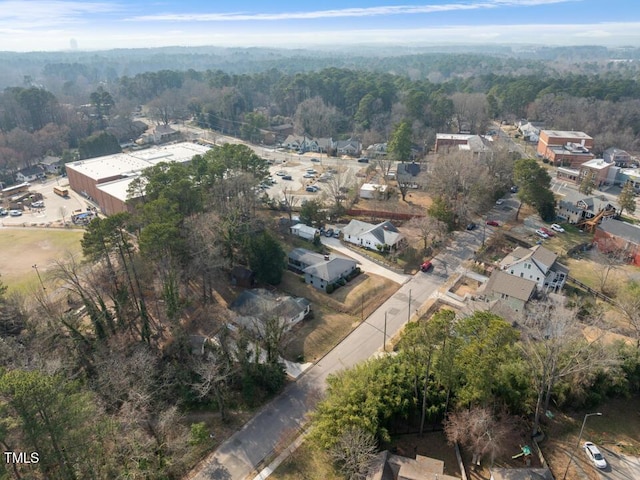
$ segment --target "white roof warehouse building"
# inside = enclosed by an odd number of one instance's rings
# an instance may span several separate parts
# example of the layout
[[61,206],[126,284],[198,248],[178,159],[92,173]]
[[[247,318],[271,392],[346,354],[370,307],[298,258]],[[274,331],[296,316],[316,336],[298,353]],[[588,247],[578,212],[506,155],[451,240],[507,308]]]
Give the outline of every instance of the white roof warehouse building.
[[127,189],[132,180],[138,177],[144,169],[162,162],[175,162],[184,163],[188,162],[196,155],[202,155],[208,151],[210,147],[184,142],[127,153],[121,153],[78,161],[66,164],[66,169],[70,186],[75,191],[97,202],[102,212],[108,215],[126,211]]

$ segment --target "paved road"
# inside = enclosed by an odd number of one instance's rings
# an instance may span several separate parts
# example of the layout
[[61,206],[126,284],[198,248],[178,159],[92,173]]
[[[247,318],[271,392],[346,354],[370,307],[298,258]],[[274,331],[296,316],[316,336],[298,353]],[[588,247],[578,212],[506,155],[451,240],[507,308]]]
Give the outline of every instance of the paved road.
[[195,480],[244,480],[274,449],[280,440],[288,436],[296,429],[305,423],[307,413],[312,410],[325,389],[327,375],[352,366],[369,358],[382,348],[386,321],[387,339],[393,336],[407,321],[409,316],[415,312],[460,265],[462,261],[471,257],[482,241],[482,229],[469,232],[456,232],[451,246],[434,260],[434,273],[418,273],[408,281],[389,299],[359,326],[343,341],[311,368],[295,383],[288,386],[285,391],[262,409],[257,415],[213,452],[199,468],[188,477]]
[[357,261],[363,271],[376,274],[389,279],[401,285],[413,278],[409,275],[394,272],[378,264],[364,256],[359,254],[342,244],[339,239],[335,238],[321,237],[321,243],[336,251]]

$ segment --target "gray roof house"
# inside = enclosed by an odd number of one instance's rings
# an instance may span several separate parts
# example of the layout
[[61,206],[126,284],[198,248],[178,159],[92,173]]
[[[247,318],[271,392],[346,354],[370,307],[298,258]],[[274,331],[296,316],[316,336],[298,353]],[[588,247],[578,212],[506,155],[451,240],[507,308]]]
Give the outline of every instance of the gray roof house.
[[343,230],[343,239],[350,243],[370,249],[375,250],[385,245],[391,248],[396,248],[405,240],[404,237],[392,223],[388,221],[375,225],[357,220],[352,220]]
[[231,310],[236,313],[234,323],[246,328],[259,336],[264,336],[266,322],[271,319],[277,319],[286,332],[303,319],[310,311],[310,302],[305,298],[289,296],[263,289],[244,290],[230,306]]
[[289,253],[288,258],[288,265],[290,269],[304,275],[305,282],[321,290],[326,291],[327,286],[337,283],[340,279],[345,278],[357,268],[357,263],[353,260],[344,257],[332,255],[323,255],[301,248],[296,248]]
[[337,141],[335,145],[336,151],[338,155],[356,155],[360,153],[362,148],[361,144],[358,140],[352,139],[342,141]]
[[633,157],[627,152],[621,149],[612,147],[606,149],[603,153],[603,157],[604,161],[608,163],[612,163],[619,167],[627,167],[631,165],[634,161]]
[[371,471],[365,480],[461,480],[457,477],[444,474],[444,461],[420,455],[416,455],[415,459],[390,453],[387,449],[379,453],[374,460]]
[[46,156],[38,163],[46,172],[51,173],[58,173],[62,166],[62,162],[60,157],[52,156]]
[[483,295],[487,301],[499,301],[509,307],[516,312],[523,311],[528,301],[534,297],[537,289],[537,285],[535,281],[524,278],[517,277],[497,269],[493,271],[489,280],[484,286]]
[[559,255],[539,245],[527,249],[522,247],[517,248],[503,259],[500,265],[501,270],[510,275],[517,277],[534,281],[540,291],[559,291],[564,285],[568,276],[568,268],[556,261]]
[[566,218],[569,223],[577,223],[583,220],[595,217],[601,210],[615,214],[618,206],[603,196],[594,196],[588,197],[576,192],[568,192],[563,199],[558,202],[558,206],[556,212],[559,217]]

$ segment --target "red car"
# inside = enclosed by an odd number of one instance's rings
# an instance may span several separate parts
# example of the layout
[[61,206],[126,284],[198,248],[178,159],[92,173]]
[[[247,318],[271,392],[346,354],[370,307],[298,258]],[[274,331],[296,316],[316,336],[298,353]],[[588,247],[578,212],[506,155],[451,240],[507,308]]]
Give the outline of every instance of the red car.
[[421,265],[420,269],[422,272],[426,272],[430,270],[433,266],[431,261],[426,261]]
[[540,227],[540,231],[541,230],[545,233],[550,237],[551,237],[555,236],[555,232],[551,231],[553,230],[548,229],[545,227]]
[[487,225],[498,227],[500,226],[499,222],[494,220],[489,220],[486,222],[486,226]]

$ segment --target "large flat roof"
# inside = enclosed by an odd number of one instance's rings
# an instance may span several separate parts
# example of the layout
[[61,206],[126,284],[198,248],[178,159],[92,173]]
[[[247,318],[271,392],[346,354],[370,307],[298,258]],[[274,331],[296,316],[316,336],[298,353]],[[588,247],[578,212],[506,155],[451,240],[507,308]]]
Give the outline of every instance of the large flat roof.
[[137,176],[128,177],[120,179],[109,182],[104,183],[97,186],[98,190],[102,191],[113,197],[118,199],[124,202],[128,199],[127,195],[127,191],[131,183]]
[[187,142],[174,144],[125,153],[121,153],[68,163],[65,168],[73,170],[99,183],[102,179],[111,178],[115,176],[134,176],[144,169],[162,162],[186,162],[190,160],[196,155],[207,153],[209,147]]
[[574,138],[587,139],[591,139],[593,138],[583,132],[577,131],[573,131],[551,130],[545,129],[540,132],[544,132],[550,137]]

